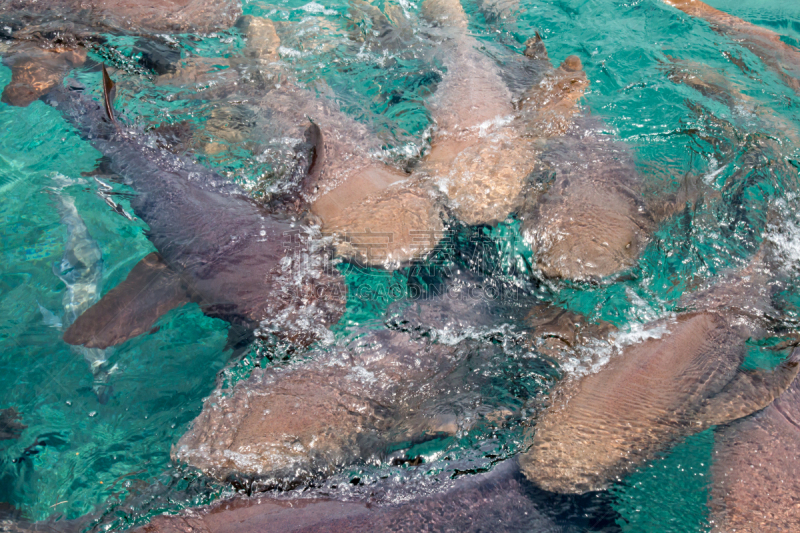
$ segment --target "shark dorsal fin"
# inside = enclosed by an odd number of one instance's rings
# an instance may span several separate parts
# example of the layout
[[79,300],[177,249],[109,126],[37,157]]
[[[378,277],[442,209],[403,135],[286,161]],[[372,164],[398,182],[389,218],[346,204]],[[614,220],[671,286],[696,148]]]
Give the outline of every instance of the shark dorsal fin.
[[111,79],[103,63],[102,69],[103,81],[103,88],[104,106],[108,119],[113,123],[117,122],[114,115],[113,104],[116,92],[115,84]]
[[305,132],[305,141],[313,147],[312,154],[311,163],[309,167],[307,176],[304,181],[303,186],[303,190],[308,193],[313,193],[320,175],[324,157],[324,143],[322,131],[317,124],[312,122]]
[[524,55],[530,59],[539,60],[547,60],[549,59],[547,51],[542,38],[537,30],[534,37],[528,39],[525,43]]

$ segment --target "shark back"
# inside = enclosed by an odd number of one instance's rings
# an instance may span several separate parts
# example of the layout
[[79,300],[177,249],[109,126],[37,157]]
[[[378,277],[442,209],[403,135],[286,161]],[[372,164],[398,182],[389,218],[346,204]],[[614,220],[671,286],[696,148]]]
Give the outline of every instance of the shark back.
[[[158,251],[158,258],[147,257],[121,285],[76,321],[64,336],[67,342],[102,348],[147,331],[161,313],[190,301],[196,301],[207,314],[255,328],[265,322],[271,326],[278,324],[291,330],[301,322],[307,328],[330,325],[341,313],[343,289],[338,272],[324,270],[325,250],[306,247],[303,261],[292,261],[286,244],[295,244],[299,230],[289,217],[268,212],[248,198],[240,188],[215,172],[186,157],[171,153],[154,145],[152,137],[121,124],[114,118],[109,89],[114,86],[106,79],[103,103],[94,101],[75,83],[57,87],[44,98],[45,102],[59,110],[78,132],[107,158],[111,171],[122,177],[137,194],[131,201],[132,210],[149,226],[147,235]],[[158,287],[157,295],[149,291]]]

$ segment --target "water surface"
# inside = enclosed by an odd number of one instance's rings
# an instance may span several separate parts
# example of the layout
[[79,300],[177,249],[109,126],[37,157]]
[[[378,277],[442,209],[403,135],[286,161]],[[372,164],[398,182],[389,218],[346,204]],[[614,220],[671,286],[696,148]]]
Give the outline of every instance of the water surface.
[[[237,488],[213,482],[170,460],[170,450],[218,383],[233,383],[256,365],[285,364],[298,354],[279,343],[254,345],[245,356],[231,364],[226,323],[205,317],[194,304],[172,311],[158,321],[156,329],[109,351],[112,391],[108,403],[99,403],[86,362],[61,340],[61,330],[49,324],[39,307],[61,316],[65,286],[52,270],[63,254],[67,234],[48,188],[67,177],[72,183],[61,191],[71,196],[103,255],[105,291],[115,286],[152,247],[143,233],[144,224],[115,214],[96,193],[100,186],[90,175],[101,155],[70,131],[58,112],[37,101],[25,109],[0,104],[0,210],[2,229],[0,287],[0,408],[15,406],[27,427],[19,440],[0,442],[0,502],[9,502],[31,520],[92,518],[112,530],[121,530],[154,515],[212,501]],[[666,77],[670,57],[702,63],[725,76],[759,109],[796,130],[800,120],[797,95],[751,53],[708,26],[656,0],[523,1],[502,18],[486,17],[475,2],[465,3],[471,31],[502,65],[538,30],[555,65],[573,53],[582,60],[591,84],[582,103],[633,151],[650,202],[672,195],[688,177],[699,178],[717,198],[662,222],[636,267],[619,282],[601,285],[554,283],[531,286],[524,268],[531,254],[520,241],[517,221],[510,219],[496,228],[455,228],[454,239],[430,263],[466,268],[464,249],[482,241],[489,261],[474,268],[553,303],[627,330],[672,310],[683,293],[724,270],[742,266],[765,238],[777,238],[790,258],[797,259],[798,224],[792,220],[797,194],[797,148],[757,114],[738,113]],[[424,105],[444,73],[422,35],[406,50],[385,51],[368,38],[369,26],[355,25],[346,1],[250,0],[243,11],[282,23],[281,60],[296,79],[374,130],[389,160],[401,162],[417,156],[428,144],[431,122]],[[524,430],[534,423],[539,402],[561,373],[509,330],[495,336],[472,331],[476,343],[502,343],[501,356],[480,360],[472,371],[483,374],[486,394],[519,414],[501,428],[483,423],[455,436],[421,443],[400,443],[386,455],[425,458],[420,468],[386,461],[357,465],[322,484],[328,488],[345,486],[351,495],[384,480],[424,479],[471,464],[477,471],[524,449]],[[599,497],[616,514],[593,529],[617,527],[623,531],[704,531],[713,432],[695,435]],[[118,107],[142,125],[210,120],[219,101],[183,98],[182,90],[155,84],[153,75],[137,64],[133,38],[109,36],[107,45],[90,50],[90,58],[117,67]],[[345,316],[333,330],[338,339],[369,323],[381,328],[385,311],[421,277],[408,269],[392,273],[343,267],[351,291]],[[200,158],[259,197],[281,178],[280,144],[265,134]],[[778,0],[713,0],[712,6],[783,34],[788,44],[800,43],[800,5]],[[181,55],[216,57],[236,54],[244,45],[236,29],[216,34],[175,36]],[[751,342],[748,365],[771,368],[785,355],[765,349],[778,339]],[[782,295],[781,321],[790,329],[798,319],[797,293],[790,278]],[[99,95],[99,72],[89,67],[72,74]],[[758,152],[764,164],[751,157],[761,135],[780,140],[778,147]],[[400,0],[397,4],[415,20],[419,2]],[[585,500],[570,503],[568,512],[580,517]],[[10,81],[10,69],[0,66],[0,85]],[[129,192],[121,185],[110,183],[116,192]],[[124,195],[114,197],[129,211]]]

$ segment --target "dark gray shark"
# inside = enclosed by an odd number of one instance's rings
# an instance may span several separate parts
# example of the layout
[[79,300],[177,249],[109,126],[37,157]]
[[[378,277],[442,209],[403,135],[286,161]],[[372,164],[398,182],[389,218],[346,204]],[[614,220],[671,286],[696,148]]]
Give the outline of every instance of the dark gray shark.
[[19,421],[21,415],[12,407],[5,409],[0,409],[0,440],[18,439],[23,430],[27,427]]
[[[91,100],[76,81],[55,87],[43,100],[60,111],[82,137],[103,153],[111,169],[138,193],[130,202],[134,211],[149,227],[147,235],[159,253],[151,253],[135,266],[129,277],[74,321],[64,335],[65,342],[103,349],[149,330],[158,317],[169,310],[189,302],[197,302],[205,313],[251,329],[289,332],[293,341],[304,343],[313,340],[322,329],[338,320],[343,308],[344,288],[338,272],[330,269],[325,248],[315,249],[310,233],[288,216],[271,213],[249,199],[238,186],[190,159],[169,152],[157,146],[154,137],[125,126],[115,118],[113,110],[114,85],[104,70],[104,103]],[[313,159],[310,155],[305,170]]]
[[515,460],[508,460],[489,471],[472,476],[461,476],[452,481],[445,481],[439,491],[428,494],[420,486],[417,493],[404,486],[409,496],[394,496],[394,500],[381,504],[369,500],[338,500],[328,494],[317,496],[304,494],[302,498],[291,499],[264,495],[258,498],[237,497],[216,502],[211,505],[173,516],[161,515],[139,529],[135,533],[190,532],[199,531],[211,533],[246,532],[308,533],[322,531],[334,533],[345,532],[350,533],[379,531],[390,532],[451,531],[472,532],[491,531],[557,533],[585,530],[571,524],[562,526],[542,512],[538,495],[520,475]]

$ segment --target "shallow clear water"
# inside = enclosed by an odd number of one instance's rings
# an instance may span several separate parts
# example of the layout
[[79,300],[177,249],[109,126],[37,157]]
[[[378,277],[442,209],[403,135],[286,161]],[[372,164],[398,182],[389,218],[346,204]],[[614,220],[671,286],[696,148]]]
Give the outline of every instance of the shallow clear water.
[[[115,214],[96,193],[99,185],[89,176],[101,155],[68,128],[59,113],[38,101],[23,109],[0,104],[0,235],[0,408],[14,406],[27,427],[19,440],[0,441],[0,502],[9,502],[30,519],[93,517],[113,529],[122,529],[161,512],[204,503],[232,490],[170,461],[170,450],[219,382],[241,380],[254,365],[282,364],[298,355],[282,345],[258,345],[231,366],[226,323],[205,317],[195,304],[172,311],[158,321],[156,330],[109,350],[111,399],[101,405],[93,388],[93,377],[83,357],[60,339],[61,329],[49,325],[40,307],[62,316],[65,286],[54,273],[68,238],[49,188],[65,176],[73,181],[61,193],[74,198],[78,211],[103,254],[103,288],[112,289],[152,247],[143,233],[144,225]],[[766,237],[778,240],[790,261],[797,259],[800,232],[793,218],[798,186],[797,146],[774,125],[796,132],[800,124],[799,97],[749,51],[697,21],[656,0],[523,1],[510,16],[487,20],[474,2],[465,2],[471,30],[501,64],[539,30],[555,65],[573,53],[581,58],[591,84],[583,103],[632,149],[651,205],[675,193],[685,178],[700,178],[712,194],[698,209],[664,219],[631,274],[616,283],[598,285],[546,283],[535,290],[540,298],[626,330],[672,310],[683,293],[725,269],[742,266]],[[345,112],[373,128],[391,160],[410,160],[426,146],[431,121],[424,105],[443,73],[421,36],[412,49],[385,52],[364,36],[370,28],[352,24],[347,2],[286,0],[275,3],[245,1],[244,12],[283,22],[281,59],[298,79],[323,97],[334,98]],[[559,374],[545,357],[532,351],[510,331],[494,336],[478,331],[475,342],[503,343],[502,356],[480,359],[471,371],[484,375],[482,395],[521,414],[499,429],[484,423],[454,437],[419,443],[399,443],[388,455],[426,458],[424,467],[393,466],[388,462],[358,465],[327,482],[327,488],[358,477],[362,486],[388,478],[422,477],[473,463],[479,468],[524,449],[523,430],[534,422],[540,399]],[[708,473],[714,434],[708,431],[690,438],[603,495],[618,515],[612,520],[624,531],[705,531]],[[91,50],[90,57],[117,67],[118,107],[144,125],[210,120],[216,102],[175,98],[180,90],[158,85],[131,57],[134,38],[110,37],[107,46]],[[391,303],[407,293],[409,272],[346,269],[350,293],[346,314],[332,330],[341,339],[361,325],[380,323]],[[280,157],[259,157],[274,147],[270,138],[253,134],[251,138],[201,159],[260,196],[280,171]],[[703,63],[731,80],[759,113],[733,114],[727,107],[667,78],[667,56]],[[790,45],[800,43],[800,5],[780,0],[712,0],[712,6],[780,33]],[[519,241],[518,222],[510,220],[494,229],[480,229],[494,277],[505,282],[522,284],[529,252]],[[238,31],[204,36],[177,36],[181,52],[210,57],[235,54],[244,46]],[[782,295],[781,323],[790,331],[800,315],[795,278],[789,277]],[[780,339],[751,341],[747,365],[770,368],[786,354],[765,349]],[[462,229],[452,246],[442,249],[436,263],[464,266],[464,242],[476,242],[472,230]],[[768,164],[759,166],[752,156],[760,138],[772,135],[783,143],[757,152]],[[99,73],[89,68],[72,73],[98,95]],[[413,18],[419,3],[403,0],[398,3]],[[10,69],[0,66],[0,86],[10,81]],[[748,75],[734,64],[731,57],[746,63]],[[125,196],[115,196],[129,212]]]

